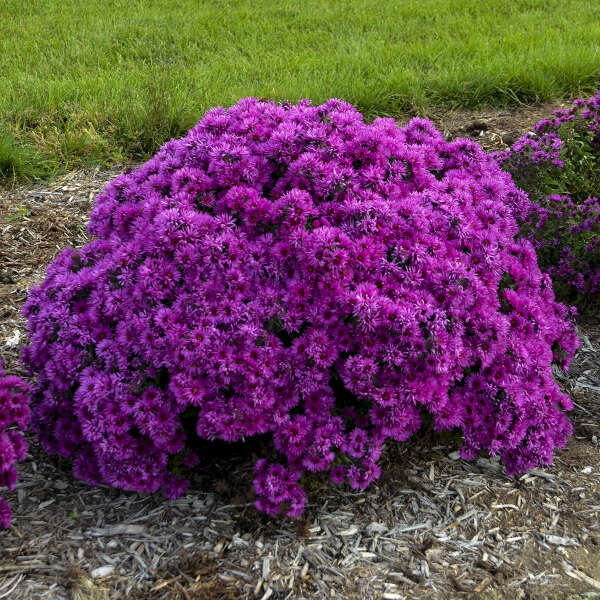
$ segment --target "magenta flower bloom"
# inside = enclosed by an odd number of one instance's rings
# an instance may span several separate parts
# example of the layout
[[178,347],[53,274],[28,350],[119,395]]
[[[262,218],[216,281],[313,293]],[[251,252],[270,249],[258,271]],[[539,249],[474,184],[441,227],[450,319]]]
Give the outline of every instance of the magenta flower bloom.
[[[7,488],[12,491],[17,480],[16,462],[25,460],[27,452],[27,444],[21,432],[26,428],[30,418],[29,401],[29,386],[21,379],[13,375],[4,375],[2,362],[0,359],[0,488]],[[5,499],[0,496],[0,527],[9,528],[12,518],[12,512]]]
[[184,492],[185,480],[170,471],[171,457],[179,453],[190,468],[194,438],[236,441],[267,433],[273,440],[273,461],[258,461],[255,473],[256,507],[270,514],[300,515],[307,499],[300,483],[305,472],[328,472],[333,480],[361,490],[381,474],[377,462],[386,439],[405,440],[420,428],[422,411],[432,413],[436,428],[461,428],[466,457],[488,450],[501,455],[510,474],[550,462],[554,449],[563,446],[572,429],[563,411],[571,406],[552,378],[552,361],[567,364],[578,343],[567,308],[555,302],[548,278],[540,274],[533,245],[518,237],[517,218],[527,214],[528,200],[478,145],[465,139],[447,143],[428,120],[416,119],[400,130],[392,119],[378,119],[368,125],[351,105],[334,99],[321,106],[278,104],[246,98],[230,109],[212,109],[183,139],[170,141],[145,165],[112,181],[95,202],[88,231],[97,238],[78,251],[67,249],[50,265],[45,281],[31,292],[24,309],[31,341],[22,358],[38,379],[33,397],[33,427],[47,451],[73,457],[76,477],[149,493],[161,489],[170,498]]

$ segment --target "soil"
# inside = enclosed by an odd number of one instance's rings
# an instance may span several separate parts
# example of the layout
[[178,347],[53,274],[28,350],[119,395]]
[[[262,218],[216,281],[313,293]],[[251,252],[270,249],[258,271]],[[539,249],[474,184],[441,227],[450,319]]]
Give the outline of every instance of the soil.
[[[557,370],[556,377],[577,404],[571,416],[576,432],[550,468],[512,479],[506,477],[496,460],[483,458],[469,464],[457,458],[458,440],[429,431],[407,443],[388,446],[382,460],[383,477],[366,491],[354,494],[323,481],[310,490],[307,515],[299,520],[270,519],[256,512],[251,494],[252,466],[262,448],[261,441],[248,445],[207,444],[187,495],[176,501],[99,486],[93,489],[72,478],[69,462],[45,455],[32,440],[15,492],[5,494],[14,511],[13,527],[0,533],[0,599],[62,598],[105,600],[111,598],[158,599],[315,598],[531,598],[566,598],[600,589],[600,323],[579,324],[582,346],[568,374]],[[94,197],[119,170],[74,172],[53,182],[0,189],[0,355],[8,372],[26,375],[17,360],[26,339],[26,328],[19,312],[31,285],[44,279],[45,268],[63,247],[87,243],[85,228]],[[446,137],[473,137],[489,151],[504,148],[561,105],[543,105],[503,111],[441,113],[429,115]]]
[[535,124],[545,118],[550,118],[555,110],[564,109],[571,106],[571,102],[547,103],[524,106],[514,109],[479,111],[467,111],[461,110],[449,111],[433,111],[428,116],[448,140],[458,137],[468,137],[478,142],[488,152],[505,149],[526,133],[532,130]]

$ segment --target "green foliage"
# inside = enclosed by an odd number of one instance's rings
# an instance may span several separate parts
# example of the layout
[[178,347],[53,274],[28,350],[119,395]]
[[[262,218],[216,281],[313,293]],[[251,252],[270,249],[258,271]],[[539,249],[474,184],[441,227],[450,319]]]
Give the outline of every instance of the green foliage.
[[489,105],[502,106],[573,95],[593,87],[600,56],[600,4],[583,0],[516,0],[500,3],[495,0],[386,0],[374,3],[369,0],[350,0],[346,2],[245,0],[178,1],[105,0],[101,2],[34,0],[4,0],[0,5],[0,118],[19,139],[36,147],[54,164],[66,168],[84,163],[119,162],[152,154],[162,142],[178,136],[199,119],[208,108],[219,104],[228,106],[247,95],[294,102],[307,96],[317,104],[335,96],[355,104],[367,117],[394,116],[442,105],[468,108]]
[[523,230],[533,241],[537,251],[540,267],[552,277],[555,293],[561,301],[576,305],[581,313],[596,316],[600,307],[600,186],[600,93],[586,101],[577,99],[570,111],[556,111],[553,119],[546,119],[536,125],[535,130],[517,141],[511,149],[496,154],[496,158],[511,175],[516,184],[528,194],[534,206],[530,217],[523,225]]
[[25,207],[23,205],[19,204],[16,211],[8,217],[8,222],[18,221],[27,217],[30,215],[30,211]]
[[513,179],[517,185],[528,192],[530,198],[537,203],[547,203],[547,197],[552,194],[569,195],[578,206],[587,199],[600,194],[600,146],[597,142],[598,134],[591,130],[588,123],[579,118],[572,121],[563,121],[556,131],[562,142],[559,154],[563,166],[556,165],[548,160],[531,166],[532,168],[516,170],[513,174]]

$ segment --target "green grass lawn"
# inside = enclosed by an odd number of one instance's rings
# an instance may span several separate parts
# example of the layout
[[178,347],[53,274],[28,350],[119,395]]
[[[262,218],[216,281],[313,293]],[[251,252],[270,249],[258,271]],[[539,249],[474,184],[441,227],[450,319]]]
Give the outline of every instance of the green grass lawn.
[[600,64],[600,2],[588,0],[213,0],[60,0],[0,0],[0,175],[35,177],[84,162],[109,163],[153,153],[167,138],[182,135],[212,105],[230,105],[247,95],[295,101],[306,96],[318,103],[335,96],[353,103],[369,117],[427,111],[431,106],[498,106],[571,96],[594,89]]

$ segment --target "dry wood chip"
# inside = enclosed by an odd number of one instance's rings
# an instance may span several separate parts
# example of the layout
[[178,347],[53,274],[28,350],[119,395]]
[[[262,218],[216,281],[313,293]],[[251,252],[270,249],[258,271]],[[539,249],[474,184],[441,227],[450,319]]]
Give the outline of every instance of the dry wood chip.
[[59,565],[51,565],[38,562],[34,562],[17,565],[0,565],[0,572],[18,572],[37,571],[41,572],[46,571],[57,571],[61,572],[66,570],[65,566]]
[[174,582],[179,580],[183,576],[179,575],[164,581],[156,585],[150,589],[151,593],[159,590],[169,585]]
[[119,524],[117,525],[92,530],[91,535],[96,536],[104,536],[127,535],[138,535],[143,533],[146,531],[146,527],[142,525]]
[[114,565],[105,565],[95,569],[90,572],[91,579],[96,579],[106,577],[113,573],[115,569]]
[[215,546],[213,551],[217,554],[220,554],[224,547],[227,542],[227,538],[226,537],[222,537],[217,543]]
[[589,576],[582,571],[575,568],[570,565],[564,560],[562,564],[564,570],[567,575],[573,578],[588,584],[595,589],[600,590],[600,581],[597,580]]
[[488,576],[486,576],[474,589],[473,591],[478,594],[482,592],[493,583],[493,581],[492,577]]
[[272,588],[268,587],[265,592],[261,598],[261,600],[267,600],[272,596],[273,592]]
[[576,546],[580,545],[576,538],[563,537],[552,535],[544,535],[544,539],[549,543],[554,545],[565,546]]

